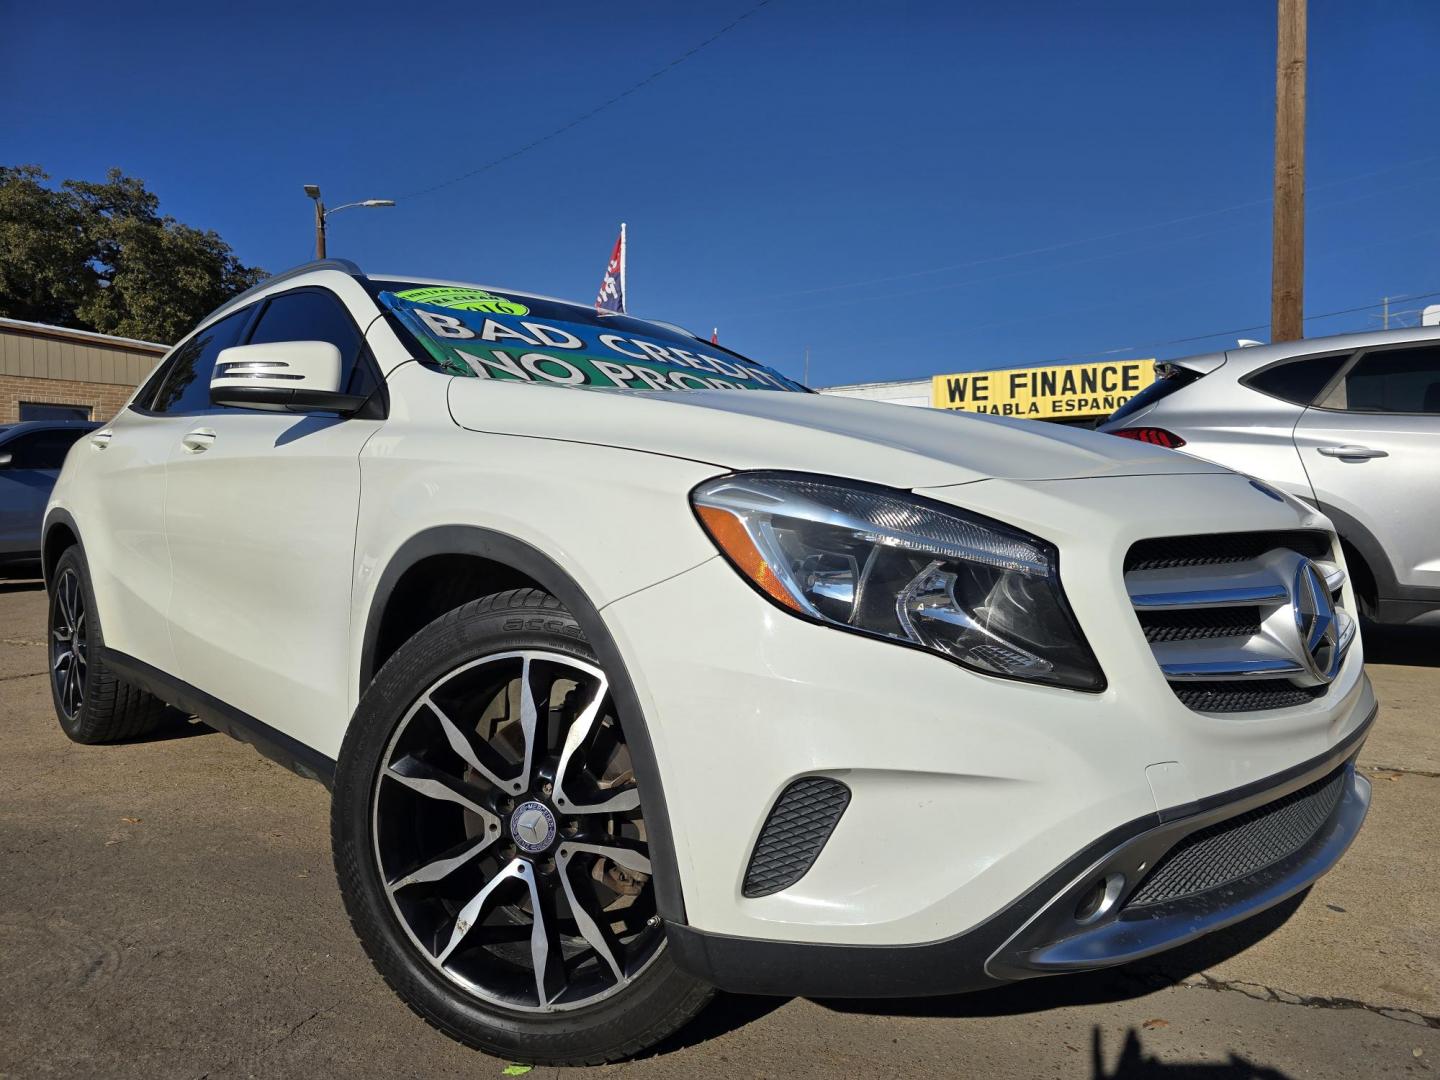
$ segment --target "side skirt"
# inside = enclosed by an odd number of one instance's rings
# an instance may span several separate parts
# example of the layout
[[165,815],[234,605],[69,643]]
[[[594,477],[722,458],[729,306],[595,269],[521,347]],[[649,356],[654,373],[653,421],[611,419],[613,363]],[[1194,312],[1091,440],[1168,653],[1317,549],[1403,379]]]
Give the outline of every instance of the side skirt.
[[208,725],[254,747],[261,754],[303,777],[320,782],[328,789],[333,789],[335,761],[311,747],[210,695],[205,692],[129,655],[107,648],[103,655],[105,665],[128,681],[146,690],[177,709],[198,717]]

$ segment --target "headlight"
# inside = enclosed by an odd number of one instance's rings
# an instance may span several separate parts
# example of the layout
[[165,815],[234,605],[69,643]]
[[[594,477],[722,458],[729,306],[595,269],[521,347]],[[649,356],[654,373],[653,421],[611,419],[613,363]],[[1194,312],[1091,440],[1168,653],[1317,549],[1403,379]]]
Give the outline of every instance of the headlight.
[[984,673],[1092,691],[1104,689],[1104,676],[1061,594],[1055,547],[1037,538],[974,514],[860,484],[795,474],[747,473],[704,482],[692,493],[692,501],[705,530],[738,570],[772,600],[798,614],[828,624],[925,648]]

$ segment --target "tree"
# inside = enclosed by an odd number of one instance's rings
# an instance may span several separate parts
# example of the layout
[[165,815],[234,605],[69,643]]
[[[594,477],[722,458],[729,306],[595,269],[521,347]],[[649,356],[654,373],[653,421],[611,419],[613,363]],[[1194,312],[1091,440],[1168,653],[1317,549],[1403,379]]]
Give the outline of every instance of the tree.
[[57,191],[45,185],[49,178],[38,166],[0,167],[0,315],[162,342],[176,341],[210,310],[267,276],[263,270],[243,265],[217,232],[196,229],[159,213],[159,200],[142,181],[111,168],[105,182],[66,180]]
[[72,194],[47,188],[41,182],[49,178],[37,166],[23,165],[17,168],[0,166],[0,316],[74,327],[82,326],[78,310],[87,297],[94,276],[88,265],[90,257],[83,212]]

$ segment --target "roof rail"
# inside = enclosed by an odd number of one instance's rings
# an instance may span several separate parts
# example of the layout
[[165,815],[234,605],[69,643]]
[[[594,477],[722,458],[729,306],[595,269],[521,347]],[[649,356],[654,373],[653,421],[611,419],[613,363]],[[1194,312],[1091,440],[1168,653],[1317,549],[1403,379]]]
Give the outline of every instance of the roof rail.
[[202,320],[200,325],[204,325],[230,309],[240,305],[250,299],[258,293],[278,283],[312,272],[322,270],[333,270],[355,277],[363,277],[364,273],[357,264],[349,260],[336,258],[316,260],[294,267],[271,276],[241,293],[229,299],[211,312]]

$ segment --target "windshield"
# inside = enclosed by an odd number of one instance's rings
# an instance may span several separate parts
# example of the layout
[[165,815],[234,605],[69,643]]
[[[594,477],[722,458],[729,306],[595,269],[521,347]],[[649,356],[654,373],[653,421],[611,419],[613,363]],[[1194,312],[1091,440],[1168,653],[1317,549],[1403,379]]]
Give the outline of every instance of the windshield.
[[696,338],[680,329],[624,315],[603,314],[586,306],[525,295],[499,293],[481,288],[371,279],[380,302],[418,340],[438,368],[457,376],[593,387],[662,391],[702,389],[737,389],[806,392],[804,387],[766,366]]

